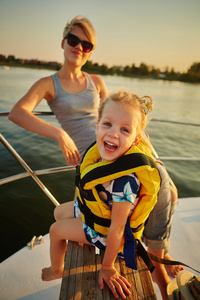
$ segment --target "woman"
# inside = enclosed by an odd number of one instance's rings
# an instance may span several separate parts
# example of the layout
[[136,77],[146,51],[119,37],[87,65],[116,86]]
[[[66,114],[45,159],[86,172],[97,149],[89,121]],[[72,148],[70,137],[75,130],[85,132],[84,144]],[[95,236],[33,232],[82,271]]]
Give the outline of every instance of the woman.
[[[77,15],[71,22],[67,24],[64,30],[61,45],[64,51],[64,63],[60,70],[55,75],[39,79],[22,98],[18,101],[9,114],[9,119],[18,125],[29,131],[55,139],[58,143],[63,153],[68,164],[77,165],[86,148],[95,140],[95,127],[97,115],[97,111],[100,101],[106,97],[107,90],[103,80],[98,75],[89,75],[81,70],[82,66],[87,62],[96,46],[96,35],[92,24],[88,19]],[[62,129],[54,126],[42,120],[31,112],[38,106],[42,99],[45,99],[61,124]]]

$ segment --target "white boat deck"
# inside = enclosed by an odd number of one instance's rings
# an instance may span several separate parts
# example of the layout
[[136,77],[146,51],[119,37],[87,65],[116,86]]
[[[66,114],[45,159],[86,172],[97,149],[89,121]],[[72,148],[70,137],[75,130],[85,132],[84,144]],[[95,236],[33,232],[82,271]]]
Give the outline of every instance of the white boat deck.
[[[49,252],[49,237],[48,234],[44,236],[45,242],[33,250],[29,250],[27,246],[0,264],[0,300],[55,300],[59,298],[61,279],[49,282],[43,282],[40,278],[42,268],[50,265]],[[171,236],[171,244],[170,255],[175,259],[183,262],[200,271],[200,197],[196,198],[184,198],[179,200],[173,220],[173,226]],[[159,300],[162,300],[159,290],[155,284],[156,293]],[[200,276],[199,274],[194,272],[194,274]],[[190,271],[190,269],[184,268]]]
[[4,261],[0,265],[0,300],[14,300],[18,299],[22,300],[50,300],[54,300],[59,299],[59,295],[61,283],[61,279],[56,280],[49,282],[43,282],[40,277],[42,268],[50,266],[49,249],[49,236],[48,234],[44,236],[45,242],[31,250],[29,247],[25,247]]
[[[179,200],[176,209],[173,219],[172,225],[171,240],[170,238],[171,244],[169,254],[174,259],[182,262],[200,271],[200,197],[196,198],[184,198]],[[162,300],[160,292],[156,284],[155,285],[155,289],[158,300]],[[184,267],[184,269],[189,271],[193,273],[198,276],[200,276],[200,274],[188,268]]]

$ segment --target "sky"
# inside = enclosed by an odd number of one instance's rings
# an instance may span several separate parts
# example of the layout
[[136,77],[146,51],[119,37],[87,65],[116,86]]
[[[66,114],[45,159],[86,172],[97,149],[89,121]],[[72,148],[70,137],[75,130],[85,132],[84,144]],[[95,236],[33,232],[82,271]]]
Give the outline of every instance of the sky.
[[94,26],[97,34],[97,47],[93,52],[90,60],[94,63],[105,64],[109,67],[114,66],[125,66],[134,64],[138,66],[142,63],[159,68],[163,71],[168,67],[170,71],[171,68],[178,72],[186,72],[194,62],[200,62],[200,0],[70,0],[0,0],[0,54],[6,55],[13,55],[18,58],[63,62],[63,51],[61,48],[61,43],[63,30],[67,22],[77,15],[82,15],[90,19]]

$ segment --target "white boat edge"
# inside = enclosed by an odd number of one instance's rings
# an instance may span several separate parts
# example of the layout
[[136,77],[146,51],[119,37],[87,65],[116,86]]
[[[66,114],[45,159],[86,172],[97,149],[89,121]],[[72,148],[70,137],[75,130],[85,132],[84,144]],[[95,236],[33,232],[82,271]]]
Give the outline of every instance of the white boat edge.
[[[47,233],[44,237],[45,242],[31,250],[26,246],[4,261],[0,265],[0,300],[55,300],[59,298],[61,283],[61,279],[48,282],[43,282],[40,277],[42,268],[50,265],[49,250],[49,236]],[[170,255],[175,259],[183,262],[200,271],[200,258],[199,254],[200,244],[200,237],[199,233],[200,225],[200,197],[196,197],[194,198],[185,198],[179,199],[173,220],[171,239]],[[154,284],[157,297],[158,300],[162,300],[158,287]],[[194,273],[195,275],[200,276],[198,273],[192,271],[191,269],[185,267],[183,268]]]
[[44,238],[44,242],[31,250],[28,246],[23,248],[5,260],[0,264],[0,300],[14,300],[18,299],[31,300],[37,300],[41,299],[46,300],[54,300],[59,299],[60,290],[61,284],[61,279],[45,282],[41,281],[41,270],[45,267],[50,266],[49,247],[50,243],[49,238],[49,233],[42,237]]

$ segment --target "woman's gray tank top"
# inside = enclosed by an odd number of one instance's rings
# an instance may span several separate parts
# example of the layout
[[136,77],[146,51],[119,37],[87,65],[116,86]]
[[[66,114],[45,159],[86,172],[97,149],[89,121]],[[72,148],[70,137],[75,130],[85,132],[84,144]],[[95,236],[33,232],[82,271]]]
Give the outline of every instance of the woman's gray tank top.
[[60,82],[56,73],[52,75],[54,81],[55,91],[55,96],[53,100],[48,102],[48,104],[52,111],[55,115],[62,128],[66,131],[73,140],[77,147],[82,157],[88,146],[96,140],[95,132],[97,117],[98,109],[100,102],[100,97],[96,87],[89,74],[85,73],[84,74],[86,78],[86,88],[82,92],[74,94],[68,92],[61,86]]

